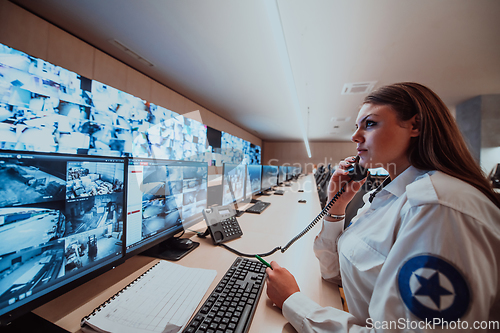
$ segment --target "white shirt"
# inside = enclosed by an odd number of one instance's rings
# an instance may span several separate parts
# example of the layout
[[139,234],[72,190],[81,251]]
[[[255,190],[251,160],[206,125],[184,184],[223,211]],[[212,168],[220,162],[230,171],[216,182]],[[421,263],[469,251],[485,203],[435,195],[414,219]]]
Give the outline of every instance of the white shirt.
[[323,308],[299,292],[289,297],[283,305],[283,314],[298,332],[348,332],[390,331],[425,332],[440,328],[446,331],[480,331],[473,325],[500,325],[500,210],[482,193],[468,184],[438,171],[425,172],[410,166],[376,195],[372,203],[368,202],[368,194],[364,196],[365,205],[361,208],[349,227],[343,230],[343,222],[323,222],[323,228],[314,243],[314,250],[319,261],[323,279],[337,283],[342,282],[349,313],[330,307]]

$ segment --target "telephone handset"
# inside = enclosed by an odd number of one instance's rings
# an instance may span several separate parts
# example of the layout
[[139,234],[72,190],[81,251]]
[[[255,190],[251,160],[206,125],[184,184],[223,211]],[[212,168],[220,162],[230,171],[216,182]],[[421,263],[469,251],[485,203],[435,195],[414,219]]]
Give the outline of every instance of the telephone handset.
[[359,161],[360,157],[356,156],[355,160],[347,170],[350,178],[348,182],[344,184],[341,188],[313,221],[300,233],[296,236],[288,243],[284,247],[280,249],[283,254],[292,244],[303,236],[311,229],[327,214],[329,210],[338,199],[345,191],[347,185],[352,181],[358,182],[366,178],[368,174],[368,170],[359,165]]
[[236,210],[231,206],[216,206],[218,207],[207,208],[202,211],[204,217],[214,245],[219,245],[220,243],[228,241],[242,236],[242,232],[238,222],[236,219]]
[[347,170],[348,171],[348,175],[350,176],[352,180],[357,182],[362,180],[367,177],[368,173],[368,169],[365,168],[359,165],[359,161],[360,157],[356,156],[355,160]]

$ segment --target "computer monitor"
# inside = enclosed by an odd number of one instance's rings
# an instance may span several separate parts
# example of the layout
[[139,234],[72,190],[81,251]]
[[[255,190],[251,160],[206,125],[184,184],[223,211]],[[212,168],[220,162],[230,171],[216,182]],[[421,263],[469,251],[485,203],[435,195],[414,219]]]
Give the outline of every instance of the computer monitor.
[[124,158],[12,151],[0,151],[0,235],[0,324],[4,324],[109,269],[123,262],[123,235],[125,191],[125,162]]
[[203,219],[202,212],[207,206],[207,192],[208,164],[204,162],[182,161],[142,158],[128,158],[127,220],[126,231],[126,257],[146,250],[162,242]]
[[253,195],[261,191],[262,166],[260,165],[247,165],[246,181],[245,196],[246,197],[252,196]]
[[263,192],[264,191],[271,189],[272,187],[277,185],[278,181],[278,166],[264,165],[262,167],[262,184],[261,188]]
[[279,166],[278,179],[278,184],[281,184],[285,182],[286,180],[287,167],[285,166]]
[[222,193],[222,205],[228,205],[234,202],[236,203],[240,202],[244,199],[245,193],[245,185],[246,165],[242,164],[238,164],[224,163],[223,166]]
[[288,166],[285,167],[285,180],[288,181],[292,179],[292,167],[288,165]]

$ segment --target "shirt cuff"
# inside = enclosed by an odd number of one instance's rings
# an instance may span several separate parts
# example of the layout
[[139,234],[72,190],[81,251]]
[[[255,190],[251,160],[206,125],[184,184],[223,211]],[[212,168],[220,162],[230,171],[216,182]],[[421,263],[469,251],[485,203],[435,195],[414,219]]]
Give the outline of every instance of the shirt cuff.
[[343,220],[335,221],[331,221],[323,220],[323,231],[328,234],[330,234],[334,233],[339,234],[344,229],[344,225],[345,219],[341,219]]
[[283,304],[282,311],[283,315],[298,332],[302,332],[302,328],[304,320],[309,314],[318,309],[322,307],[316,303],[300,292],[296,292],[287,298]]

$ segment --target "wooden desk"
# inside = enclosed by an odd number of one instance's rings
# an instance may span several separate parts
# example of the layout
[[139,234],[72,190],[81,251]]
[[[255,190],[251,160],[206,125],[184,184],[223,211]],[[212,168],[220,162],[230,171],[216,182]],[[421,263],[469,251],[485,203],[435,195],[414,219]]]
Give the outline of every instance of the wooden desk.
[[[309,175],[301,178],[290,187],[283,187],[284,195],[261,196],[259,200],[271,202],[270,206],[261,214],[253,214],[247,213],[238,218],[243,232],[243,236],[226,244],[244,253],[265,253],[278,246],[283,246],[306,227],[321,210],[313,176]],[[98,306],[157,262],[158,259],[142,256],[134,256],[121,265],[38,308],[32,312],[71,332],[80,332],[80,320]],[[320,223],[312,230],[298,241],[283,254],[279,251],[265,259],[269,262],[274,260],[294,274],[302,292],[321,305],[342,308],[338,287],[321,279],[318,261],[315,257],[312,248],[313,239],[320,229]],[[217,270],[217,276],[202,301],[203,303],[235,259],[236,255],[221,247],[214,246],[210,237],[203,239],[196,237],[194,232],[187,231],[183,237],[189,237],[201,243],[197,249],[176,263],[190,267],[213,269]],[[268,298],[264,289],[250,328],[250,332],[295,332],[293,328],[281,314],[281,310],[274,306]],[[190,229],[203,232],[206,228],[204,221]],[[305,199],[307,203],[298,203],[298,199]],[[301,188],[305,192],[297,192]]]

